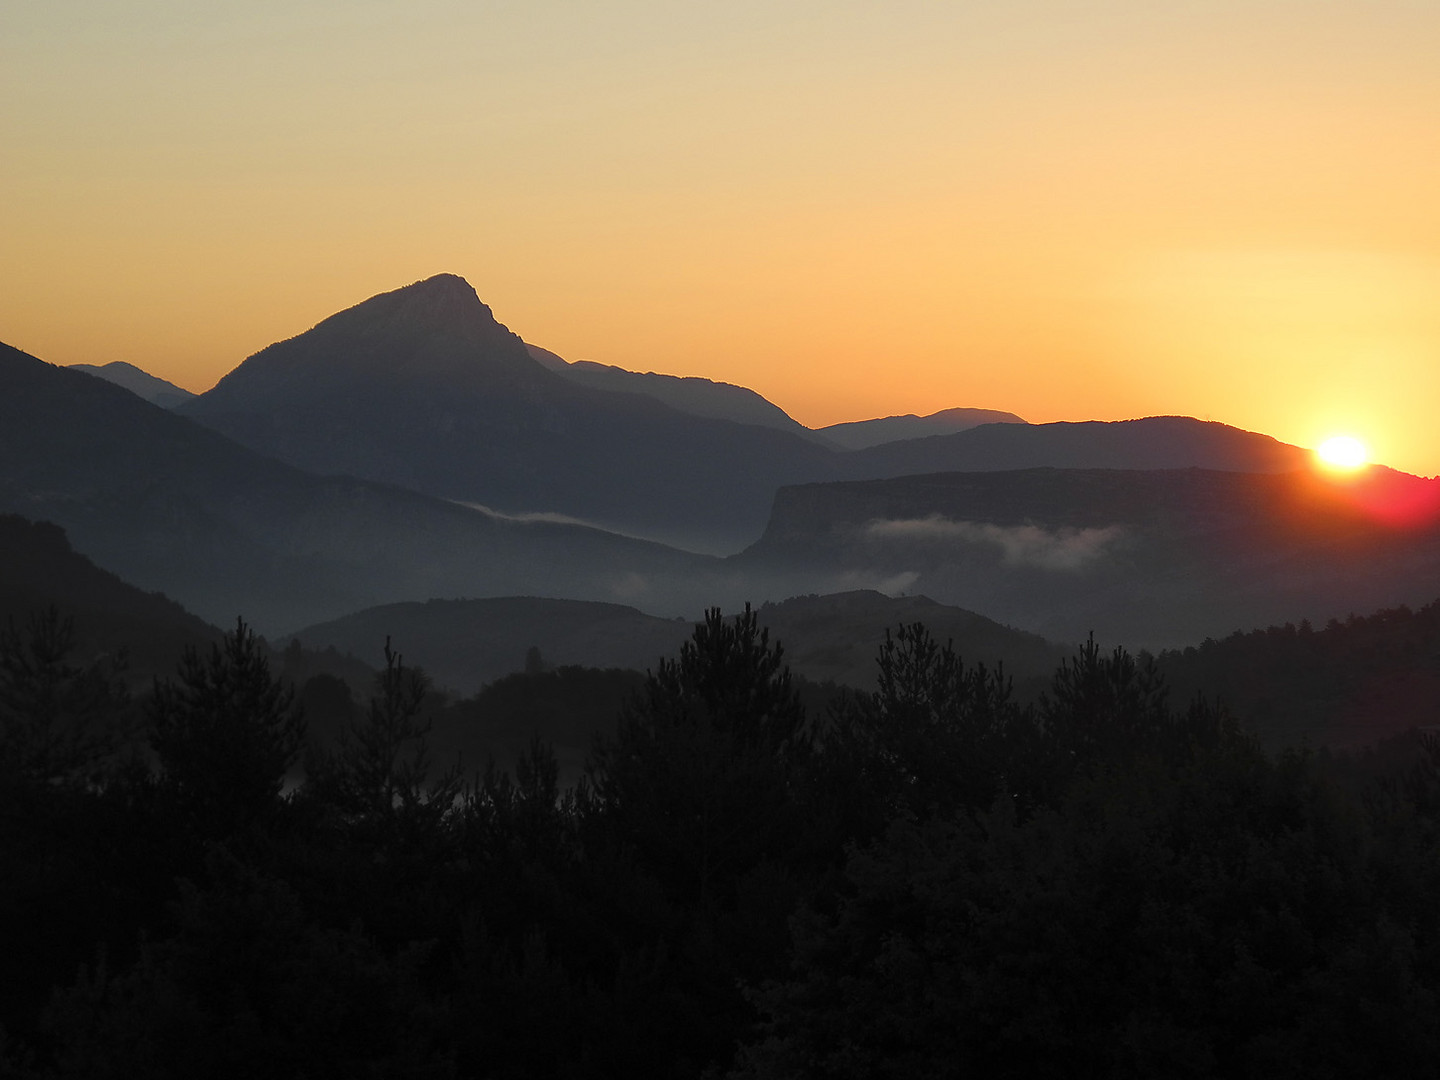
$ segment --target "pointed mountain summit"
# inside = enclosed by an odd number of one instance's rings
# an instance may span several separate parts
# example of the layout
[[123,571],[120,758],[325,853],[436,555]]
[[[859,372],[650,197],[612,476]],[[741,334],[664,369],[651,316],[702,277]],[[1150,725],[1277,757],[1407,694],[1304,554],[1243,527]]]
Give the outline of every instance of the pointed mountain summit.
[[785,482],[825,475],[831,452],[795,434],[684,413],[646,394],[597,389],[568,379],[534,359],[523,341],[498,322],[465,280],[448,273],[373,297],[247,359],[210,391],[178,410],[253,449],[311,471],[355,475],[512,513],[553,513],[710,551],[737,549],[760,533],[774,488]]
[[270,346],[246,360],[207,394],[208,408],[242,407],[273,391],[335,381],[348,383],[359,377],[404,380],[464,381],[533,386],[538,368],[521,339],[499,323],[468,282],[453,274],[441,274],[387,293],[380,294],[325,319],[304,334]]

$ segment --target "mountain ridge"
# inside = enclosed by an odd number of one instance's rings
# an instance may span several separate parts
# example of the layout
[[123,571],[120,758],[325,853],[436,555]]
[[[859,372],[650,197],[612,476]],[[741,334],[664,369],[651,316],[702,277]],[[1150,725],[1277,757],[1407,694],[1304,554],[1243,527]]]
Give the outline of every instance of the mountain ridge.
[[814,430],[844,449],[860,450],[887,443],[944,434],[952,434],[989,423],[1005,423],[1026,424],[1025,419],[1008,411],[975,408],[955,407],[926,415],[906,414],[833,424]]
[[115,361],[102,365],[80,364],[67,365],[72,369],[104,379],[131,391],[146,400],[163,408],[173,408],[195,396],[192,392],[151,374],[132,364],[122,361]]
[[348,474],[510,513],[554,513],[704,553],[738,552],[762,533],[776,489],[784,485],[929,473],[1040,467],[1199,467],[1281,472],[1298,466],[1308,452],[1238,428],[1181,417],[1036,425],[996,424],[850,451],[834,451],[792,432],[681,412],[650,394],[588,387],[549,369],[565,361],[532,347],[497,321],[467,282],[453,275],[442,275],[369,299],[253,356],[179,411],[253,449],[313,472]]
[[161,589],[210,622],[225,626],[239,613],[269,634],[376,603],[436,595],[484,595],[522,590],[669,605],[649,588],[660,576],[697,580],[708,559],[572,524],[507,520],[393,486],[347,477],[319,477],[247,449],[177,413],[157,408],[109,382],[47,363],[11,347],[0,344],[0,509],[64,526],[75,549],[143,590]]

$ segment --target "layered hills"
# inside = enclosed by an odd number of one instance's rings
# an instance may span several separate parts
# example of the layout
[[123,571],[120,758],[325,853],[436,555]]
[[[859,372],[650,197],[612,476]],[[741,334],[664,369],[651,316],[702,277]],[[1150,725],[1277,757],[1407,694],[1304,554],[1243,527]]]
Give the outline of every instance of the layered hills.
[[[437,683],[461,693],[474,693],[482,685],[525,668],[527,653],[546,667],[577,666],[642,670],[653,668],[661,657],[674,656],[695,628],[689,620],[657,618],[625,605],[518,597],[394,604],[372,608],[298,631],[294,638],[309,647],[332,647],[377,665],[386,636],[425,666]],[[1001,665],[1026,684],[1047,676],[1068,652],[1036,636],[1006,627],[977,614],[917,596],[895,598],[872,591],[853,591],[836,595],[799,597],[760,606],[757,619],[783,647],[791,670],[816,683],[831,682],[868,690],[875,679],[875,658],[886,632],[903,623],[923,622],[938,641],[950,641],[966,661]]]
[[[656,600],[651,584],[659,578],[699,581],[710,561],[657,545],[571,524],[504,518],[399,488],[347,477],[319,477],[258,454],[175,413],[158,408],[105,381],[46,363],[8,346],[0,346],[0,510],[64,526],[76,550],[145,590],[162,590],[202,617],[224,626],[240,614],[270,634],[379,603],[424,597],[509,594],[519,591],[593,599]],[[675,598],[676,610],[686,610],[702,600]]]
[[[370,299],[247,359],[209,392],[167,412],[107,382],[0,347],[0,509],[62,524],[78,550],[146,590],[161,590],[222,626],[241,613],[272,635],[382,604],[524,595],[628,605],[651,616],[697,615],[703,607],[860,590],[918,594],[1068,643],[1093,630],[1107,640],[1158,648],[1250,626],[1428,601],[1415,583],[1437,579],[1433,520],[1410,511],[1434,503],[1434,484],[1378,469],[1348,487],[1316,478],[1307,451],[1256,433],[1182,417],[1060,424],[992,423],[844,451],[821,445],[757,394],[721,384],[570,364],[525,343],[497,321],[463,278],[445,274]],[[988,417],[955,409],[884,430],[912,434],[921,420],[956,425]],[[665,536],[704,551],[744,551],[724,561],[626,535]],[[504,645],[515,659],[536,640]]]
[[955,433],[986,424],[1001,423],[1025,424],[1024,420],[1016,414],[1003,411],[973,408],[952,408],[923,416],[909,414],[835,424],[817,429],[817,433],[844,449],[863,449],[886,443]]
[[73,550],[62,528],[50,522],[33,522],[15,514],[0,514],[0,626],[25,633],[30,619],[53,606],[62,618],[71,620],[74,637],[71,662],[86,664],[101,656],[125,655],[127,672],[144,686],[152,677],[170,675],[187,647],[202,647],[220,640],[220,631],[163,595],[139,590]]
[[1273,471],[1298,467],[1308,454],[1264,436],[1185,418],[1154,418],[1115,424],[993,424],[851,451],[833,451],[783,423],[765,400],[733,386],[589,368],[564,373],[499,323],[463,278],[442,275],[372,298],[247,359],[212,389],[178,410],[252,449],[313,472],[357,476],[510,513],[557,514],[704,552],[735,552],[760,536],[776,489],[785,484],[898,476],[939,471],[1038,467],[1141,468],[1184,467]]
[[163,408],[173,408],[196,395],[168,381],[149,374],[137,366],[119,360],[103,365],[76,364],[68,366],[73,370],[96,376],[123,387],[140,397]]
[[[186,651],[193,649],[204,655],[222,640],[222,631],[161,593],[142,591],[74,550],[62,528],[50,521],[31,521],[17,515],[0,513],[0,629],[16,633],[21,641],[29,641],[37,619],[46,618],[51,610],[69,630],[70,649],[63,662],[83,669],[100,662],[137,694],[150,690],[155,679],[172,679]],[[299,689],[310,676],[322,673],[348,682],[360,695],[369,691],[375,670],[332,651],[320,652],[294,648],[274,657],[274,670]]]

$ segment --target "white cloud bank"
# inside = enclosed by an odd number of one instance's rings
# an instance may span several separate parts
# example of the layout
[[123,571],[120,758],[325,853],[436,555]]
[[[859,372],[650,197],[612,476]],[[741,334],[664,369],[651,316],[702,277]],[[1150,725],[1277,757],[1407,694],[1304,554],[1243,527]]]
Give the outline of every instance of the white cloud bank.
[[1036,525],[1002,526],[994,524],[951,520],[937,514],[925,518],[870,521],[864,528],[865,535],[872,539],[924,540],[993,545],[1001,549],[1005,564],[1015,566],[1029,566],[1058,571],[1079,570],[1101,559],[1112,544],[1123,535],[1124,529],[1118,525],[1101,528],[1060,528],[1052,531]]

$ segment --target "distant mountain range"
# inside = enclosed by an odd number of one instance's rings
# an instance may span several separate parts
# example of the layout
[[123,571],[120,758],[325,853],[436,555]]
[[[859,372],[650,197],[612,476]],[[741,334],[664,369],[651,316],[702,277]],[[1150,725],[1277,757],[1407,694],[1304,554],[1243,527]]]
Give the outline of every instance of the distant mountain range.
[[884,443],[956,433],[983,425],[996,423],[1017,424],[1027,423],[1022,418],[1012,413],[994,410],[971,408],[951,408],[924,416],[910,414],[835,424],[816,430],[835,445],[848,449],[864,449]]
[[462,278],[443,275],[374,297],[248,359],[211,389],[177,410],[258,451],[314,473],[352,475],[512,513],[553,513],[700,551],[734,552],[760,535],[776,488],[788,484],[963,469],[1021,468],[1042,465],[1093,467],[1211,467],[1269,471],[1296,467],[1306,453],[1264,436],[1182,418],[1116,425],[993,425],[846,452],[828,450],[756,394],[722,384],[571,365],[533,349],[499,323]]
[[[1106,640],[1163,647],[1274,621],[1338,616],[1402,602],[1424,602],[1439,569],[1433,526],[1375,512],[1434,503],[1434,483],[1374,468],[1350,486],[1316,478],[1309,452],[1259,434],[1184,417],[1056,424],[994,423],[848,450],[831,448],[758,395],[737,386],[563,362],[502,327],[463,279],[446,274],[373,298],[250,357],[211,390],[167,412],[112,384],[0,345],[0,510],[60,523],[79,552],[145,590],[161,590],[219,626],[242,614],[270,635],[384,604],[524,595],[625,605],[651,616],[696,618],[704,607],[861,590],[917,594],[1067,643],[1094,629]],[[952,410],[930,417],[885,418],[851,430],[868,438],[976,420],[979,410]],[[633,536],[665,537],[716,558]]]
[[70,369],[99,377],[129,390],[143,399],[163,408],[173,408],[195,396],[189,391],[163,379],[154,376],[127,362],[117,361],[103,365],[75,364],[69,365]]

